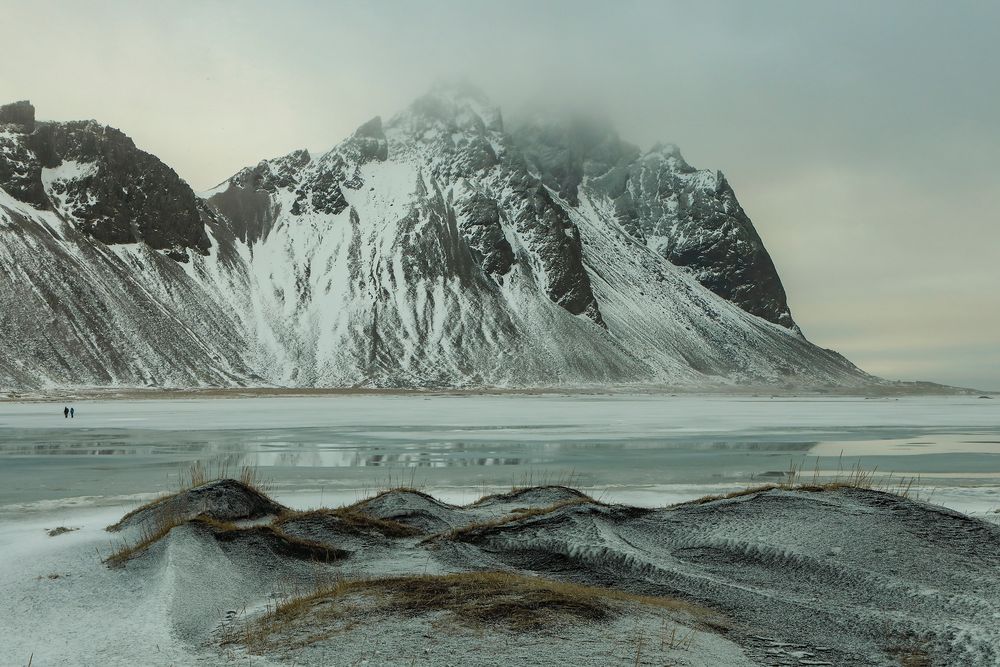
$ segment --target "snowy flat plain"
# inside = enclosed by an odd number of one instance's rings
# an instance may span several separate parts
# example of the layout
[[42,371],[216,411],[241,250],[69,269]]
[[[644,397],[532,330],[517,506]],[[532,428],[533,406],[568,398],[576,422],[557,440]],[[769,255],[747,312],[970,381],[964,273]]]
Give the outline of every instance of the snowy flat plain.
[[210,468],[256,466],[278,496],[290,502],[354,500],[376,489],[401,483],[423,487],[448,500],[467,503],[483,494],[518,484],[568,481],[606,499],[642,505],[660,505],[767,481],[779,481],[790,466],[833,473],[854,467],[918,478],[936,502],[977,514],[1000,507],[1000,401],[967,397],[857,398],[791,398],[697,396],[490,395],[470,396],[412,394],[165,400],[115,400],[75,402],[76,419],[63,419],[61,403],[0,403],[0,522],[33,513],[90,505],[130,508],[140,500],[177,488],[179,475],[195,460]]

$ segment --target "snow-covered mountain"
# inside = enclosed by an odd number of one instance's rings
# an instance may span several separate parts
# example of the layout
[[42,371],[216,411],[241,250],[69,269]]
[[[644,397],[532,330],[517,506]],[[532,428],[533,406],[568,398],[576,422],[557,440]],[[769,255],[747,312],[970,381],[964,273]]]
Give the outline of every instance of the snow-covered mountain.
[[301,150],[248,167],[199,198],[168,166],[138,148],[122,133],[94,122],[36,122],[31,104],[17,103],[0,109],[0,388],[25,389],[58,386],[530,386],[616,384],[716,385],[733,383],[854,386],[876,382],[839,355],[808,343],[795,325],[771,259],[722,174],[690,168],[673,145],[641,152],[599,124],[545,119],[506,129],[500,111],[474,89],[442,86],[385,123],[376,117],[326,154],[315,156]]

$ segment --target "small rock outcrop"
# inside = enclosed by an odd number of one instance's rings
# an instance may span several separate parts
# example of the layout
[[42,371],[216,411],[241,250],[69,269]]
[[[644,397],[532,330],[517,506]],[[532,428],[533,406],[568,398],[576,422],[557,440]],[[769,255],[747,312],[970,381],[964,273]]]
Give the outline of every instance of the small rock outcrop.
[[142,242],[178,261],[188,261],[190,250],[204,255],[210,246],[198,200],[191,188],[170,168],[156,157],[137,148],[132,140],[119,130],[91,121],[55,122],[34,122],[34,106],[27,102],[17,102],[0,107],[0,124],[15,128],[20,133],[0,135],[0,186],[15,198],[41,210],[50,210],[71,222],[80,231],[106,244],[125,244]]
[[34,129],[35,123],[35,107],[28,101],[24,100],[0,106],[0,125],[8,124],[17,126],[24,131],[30,132]]

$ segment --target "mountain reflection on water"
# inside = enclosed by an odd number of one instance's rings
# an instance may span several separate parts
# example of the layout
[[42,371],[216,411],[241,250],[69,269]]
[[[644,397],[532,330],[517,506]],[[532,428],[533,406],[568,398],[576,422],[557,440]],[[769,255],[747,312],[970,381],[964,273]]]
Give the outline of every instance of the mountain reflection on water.
[[695,485],[714,487],[784,480],[791,468],[834,475],[853,466],[954,486],[995,486],[1000,472],[1000,402],[961,398],[925,397],[886,401],[840,398],[787,399],[655,396],[388,396],[120,401],[94,401],[78,405],[76,420],[63,420],[60,404],[0,403],[0,506],[77,497],[112,497],[174,490],[192,463],[227,475],[252,466],[278,490],[375,488],[401,476],[417,485],[456,488],[567,481],[590,488],[662,488]]

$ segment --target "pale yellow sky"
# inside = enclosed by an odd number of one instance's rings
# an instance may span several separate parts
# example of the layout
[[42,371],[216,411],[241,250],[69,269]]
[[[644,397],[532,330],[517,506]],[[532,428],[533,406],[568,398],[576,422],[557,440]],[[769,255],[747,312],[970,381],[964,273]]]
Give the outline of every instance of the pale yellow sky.
[[0,61],[0,100],[32,99],[42,119],[94,118],[121,129],[177,170],[197,191],[212,186],[243,166],[302,147],[322,151],[374,115],[394,114],[440,78],[467,77],[509,110],[540,100],[600,111],[615,120],[623,137],[644,146],[659,140],[676,142],[692,165],[723,170],[758,228],[785,283],[794,316],[812,341],[843,353],[870,372],[894,378],[920,379],[1000,390],[1000,215],[995,194],[1000,175],[1000,88],[995,84],[1000,4],[968,1],[704,2],[464,1],[384,2],[0,2],[4,56]]

